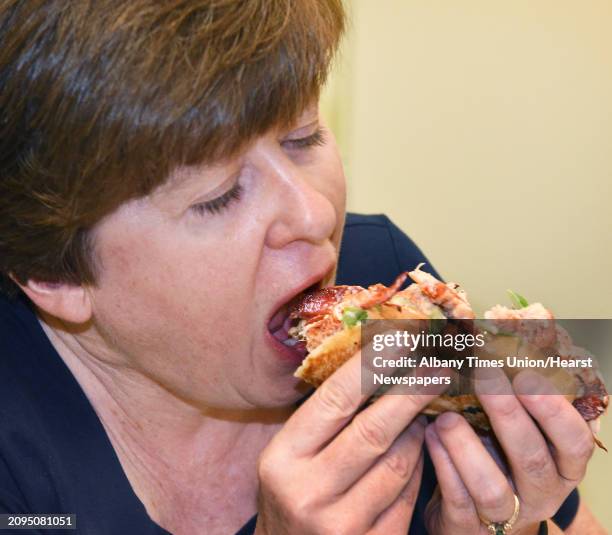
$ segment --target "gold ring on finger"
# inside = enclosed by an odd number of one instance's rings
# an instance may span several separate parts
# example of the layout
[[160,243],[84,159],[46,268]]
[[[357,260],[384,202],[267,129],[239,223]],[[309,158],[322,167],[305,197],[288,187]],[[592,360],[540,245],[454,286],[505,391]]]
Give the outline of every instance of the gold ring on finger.
[[487,528],[492,535],[507,535],[511,530],[519,515],[520,507],[519,497],[514,493],[514,510],[511,517],[508,520],[499,522],[494,522],[487,519],[483,516],[479,514],[479,517],[481,521]]

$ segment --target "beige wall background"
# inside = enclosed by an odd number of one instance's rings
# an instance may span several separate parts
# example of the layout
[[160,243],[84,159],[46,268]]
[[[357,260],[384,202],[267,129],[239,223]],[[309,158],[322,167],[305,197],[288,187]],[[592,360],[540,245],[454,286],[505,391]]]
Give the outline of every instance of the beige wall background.
[[[348,209],[366,213],[386,213],[417,242],[446,279],[460,281],[478,310],[505,300],[507,287],[550,306],[560,318],[612,318],[612,2],[608,0],[417,0],[348,0],[351,26],[323,100],[323,112],[338,139],[349,182]],[[611,489],[612,455],[597,451],[581,490],[584,497],[608,529],[612,529]],[[612,446],[612,417],[603,420],[602,440]]]

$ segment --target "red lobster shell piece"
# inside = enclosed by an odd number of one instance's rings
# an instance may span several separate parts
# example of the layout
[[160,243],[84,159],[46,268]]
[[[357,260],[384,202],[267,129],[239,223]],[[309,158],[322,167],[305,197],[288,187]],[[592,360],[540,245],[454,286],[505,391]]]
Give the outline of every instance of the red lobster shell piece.
[[310,319],[330,313],[335,305],[342,301],[342,300],[347,293],[355,293],[364,289],[360,286],[333,286],[320,289],[305,295],[303,299],[291,309],[290,316],[291,319]]
[[452,283],[443,283],[430,274],[421,270],[423,263],[421,263],[413,271],[409,272],[409,276],[419,287],[422,293],[435,304],[441,307],[448,318],[457,319],[475,319],[475,315],[471,308],[464,291],[460,289],[458,284]]
[[600,416],[605,413],[609,402],[609,396],[603,382],[598,377],[594,381],[589,384],[584,384],[586,391],[578,398],[573,401],[573,405],[581,415],[586,422],[597,419]]
[[360,286],[335,286],[322,288],[307,295],[296,305],[292,309],[290,313],[290,319],[303,319],[308,320],[331,313],[333,308],[350,296],[350,301],[347,305],[363,308],[369,308],[384,303],[396,294],[408,277],[408,273],[404,272],[399,275],[389,288],[381,283],[370,286],[366,289]]
[[377,284],[369,286],[367,290],[363,290],[355,295],[352,305],[364,308],[370,308],[384,303],[393,297],[399,290],[402,285],[406,280],[408,276],[408,272],[404,272],[397,276],[391,286],[387,287],[382,284]]

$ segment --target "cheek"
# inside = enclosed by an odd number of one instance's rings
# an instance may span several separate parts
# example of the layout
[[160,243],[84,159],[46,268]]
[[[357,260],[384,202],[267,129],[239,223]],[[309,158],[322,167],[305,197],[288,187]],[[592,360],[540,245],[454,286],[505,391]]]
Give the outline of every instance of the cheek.
[[182,235],[178,233],[164,234],[151,228],[146,232],[127,231],[103,242],[100,249],[102,268],[95,304],[108,321],[112,321],[116,329],[124,330],[124,336],[149,344],[187,344],[191,341],[201,348],[203,344],[209,349],[225,347],[232,338],[227,334],[243,328],[250,312],[248,278],[239,273],[240,266],[244,267],[237,257],[237,248],[208,243],[190,234]]

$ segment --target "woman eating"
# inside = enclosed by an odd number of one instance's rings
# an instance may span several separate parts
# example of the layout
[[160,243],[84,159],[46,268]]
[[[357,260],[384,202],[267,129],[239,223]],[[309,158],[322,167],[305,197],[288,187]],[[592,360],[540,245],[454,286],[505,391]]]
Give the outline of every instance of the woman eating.
[[418,249],[386,216],[345,215],[345,179],[334,139],[320,118],[317,101],[346,22],[340,0],[106,0],[66,2],[62,0],[5,0],[0,3],[0,281],[0,512],[5,514],[74,513],[78,534],[407,534],[487,534],[491,525],[512,519],[512,534],[603,532],[575,492],[594,447],[590,429],[563,396],[486,396],[482,399],[508,463],[508,477],[463,418],[447,412],[431,424],[417,415],[432,397],[384,396],[363,410],[358,353],[312,395],[292,374],[302,358],[274,337],[270,325],[286,314],[286,303],[309,288],[340,284],[389,283],[396,273],[426,260]]

